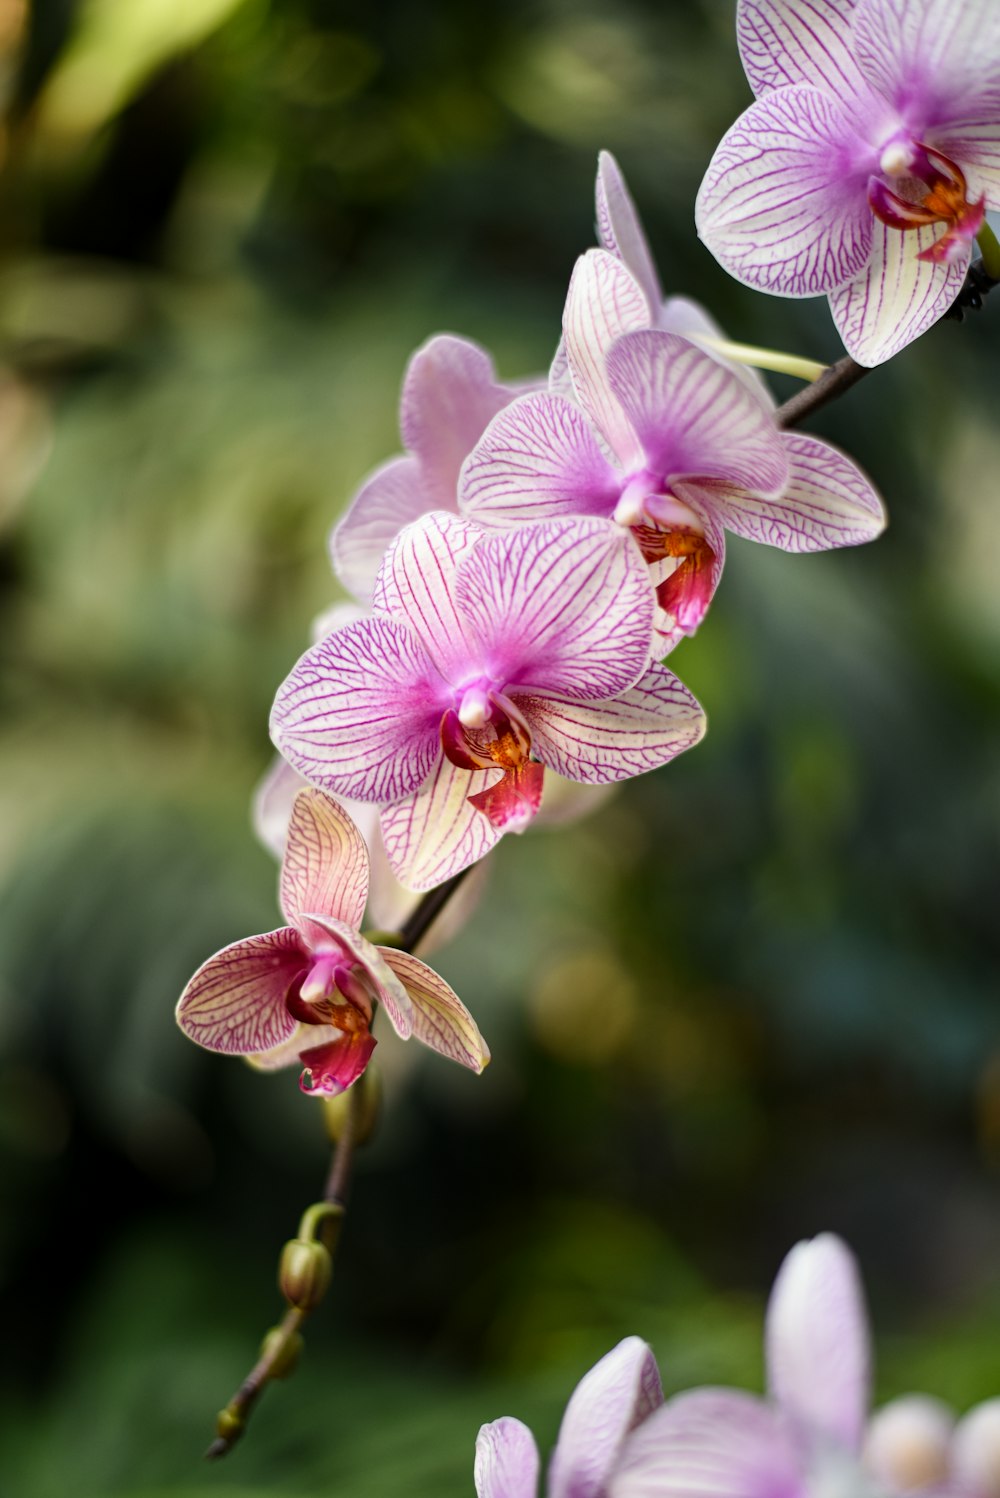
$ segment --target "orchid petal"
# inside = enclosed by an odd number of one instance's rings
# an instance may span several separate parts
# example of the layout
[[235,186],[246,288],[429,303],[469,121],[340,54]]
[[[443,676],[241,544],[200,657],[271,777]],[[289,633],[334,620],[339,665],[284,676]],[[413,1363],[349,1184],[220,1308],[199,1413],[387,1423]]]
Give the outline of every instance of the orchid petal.
[[412,1035],[439,1054],[481,1073],[490,1060],[490,1052],[472,1016],[448,984],[422,961],[406,952],[391,948],[379,948],[381,955],[406,989],[412,1004],[413,1023]]
[[[650,575],[656,587],[658,608],[654,626],[660,647],[658,653],[662,657],[684,638],[694,634],[705,616],[722,576],[726,554],[725,533],[717,508],[711,503],[709,490],[677,481],[673,491],[698,517],[711,554],[710,559],[702,565],[696,580],[686,580],[682,571],[686,558],[676,562],[671,558],[651,564]],[[664,595],[672,595],[670,609],[664,605]],[[674,587],[664,588],[671,578],[675,579]]]
[[427,502],[423,508],[455,511],[457,483],[460,467],[493,416],[511,401],[516,392],[498,382],[490,355],[475,343],[453,335],[443,334],[432,337],[411,359],[403,386],[400,425],[405,446],[418,459]]
[[953,264],[938,264],[918,258],[939,237],[940,225],[901,231],[874,220],[874,238],[870,265],[854,280],[829,295],[832,315],[849,354],[860,364],[870,367],[883,363],[925,331],[945,313],[961,289],[970,258],[968,252]]
[[375,617],[359,621],[307,650],[278,691],[271,715],[271,739],[289,763],[312,783],[341,796],[386,803],[416,791],[429,772],[437,754],[442,685],[423,646],[403,623]]
[[470,804],[485,815],[493,827],[502,833],[523,833],[540,809],[544,785],[544,766],[532,759],[507,770],[502,780],[469,797]]
[[775,546],[787,552],[805,553],[871,542],[885,527],[887,519],[882,502],[862,471],[851,459],[823,440],[791,432],[785,438],[791,465],[791,479],[779,498],[764,500],[737,489],[715,491],[719,512],[726,527],[742,538]]
[[785,1258],[776,1278],[768,1306],[765,1336],[769,1391],[777,1403],[808,1435],[820,1436],[851,1451],[859,1450],[869,1403],[871,1355],[868,1325],[856,1262],[845,1244],[831,1233],[798,1243]]
[[633,684],[641,674],[648,659],[655,603],[645,564],[627,533],[607,520],[581,518],[545,521],[484,539],[461,567],[457,587],[463,613],[478,634],[482,650],[493,659],[496,676],[507,683],[505,690],[589,700],[614,696]]
[[567,778],[593,785],[611,783],[656,769],[699,741],[706,729],[705,713],[688,689],[665,666],[653,664],[636,685],[607,703],[567,703],[517,696],[513,699],[532,729],[534,747],[542,761]]
[[610,517],[621,493],[622,476],[604,455],[585,416],[575,405],[555,395],[539,394],[520,399],[495,418],[464,466],[460,487],[462,508],[474,519],[486,525],[508,526],[557,516],[589,514]]
[[946,128],[951,117],[977,115],[985,122],[996,117],[1000,101],[1000,76],[996,65],[1000,49],[1000,14],[993,0],[885,0],[859,0],[854,18],[852,41],[859,67],[871,86],[901,113],[920,121],[920,132]]
[[397,538],[384,559],[375,588],[374,607],[406,621],[425,646],[439,670],[446,674],[462,667],[467,659],[466,630],[456,605],[455,576],[460,561],[470,553],[480,532],[471,520],[436,510],[404,530]]
[[679,1396],[652,1413],[629,1438],[607,1485],[607,1498],[806,1498],[805,1474],[799,1448],[775,1411],[758,1398],[735,1390],[701,1389]]
[[605,150],[599,153],[595,194],[598,236],[604,248],[623,262],[645,295],[650,318],[655,318],[663,299],[658,274],[635,206],[618,163],[611,153]]
[[435,506],[423,481],[419,463],[413,457],[397,457],[382,465],[368,478],[330,535],[330,548],[333,570],[340,583],[365,605],[370,602],[380,564],[392,541],[404,527]]
[[574,400],[574,388],[566,350],[565,336],[561,336],[551,363],[546,387],[549,394],[556,395],[568,400]]
[[626,1436],[664,1402],[657,1364],[647,1343],[635,1336],[624,1339],[585,1375],[571,1397],[564,1413],[548,1473],[548,1498],[603,1498],[605,1485]]
[[788,462],[772,411],[722,364],[680,336],[653,330],[627,334],[617,341],[608,357],[609,378],[642,441],[649,467],[667,481],[684,475],[725,479],[759,493],[780,493],[788,479]]
[[577,399],[624,467],[632,466],[641,456],[637,439],[609,384],[604,358],[617,337],[624,333],[648,327],[651,315],[643,290],[622,262],[604,250],[590,250],[578,259],[572,275],[563,317],[566,351]]
[[348,1034],[342,1034],[333,1040],[311,1046],[301,1052],[300,1059],[303,1065],[299,1088],[308,1095],[331,1097],[341,1094],[363,1074],[376,1047],[376,1041],[369,1031],[358,1031]]
[[868,261],[872,242],[872,216],[866,196],[868,178],[876,162],[858,135],[858,122],[849,109],[830,94],[805,84],[776,90],[753,103],[727,132],[713,156],[696,201],[696,222],[701,238],[730,274],[757,289],[797,298],[827,293],[857,277]]
[[702,340],[724,339],[725,335],[719,325],[701,305],[692,299],[679,295],[668,298],[661,307],[656,327],[663,331],[677,334],[694,342],[747,386],[753,394],[771,409],[775,407],[774,400],[761,373],[751,366],[731,360]]
[[280,904],[286,919],[293,925],[302,912],[312,912],[334,917],[355,928],[360,927],[366,903],[369,878],[369,854],[362,835],[343,807],[322,792],[310,787],[300,791],[293,804],[280,880]]
[[284,1041],[267,1051],[245,1056],[245,1060],[256,1070],[269,1073],[299,1063],[302,1052],[310,1047],[331,1043],[343,1036],[343,1032],[329,1025],[311,1025],[296,1023],[292,1034]]
[[474,1475],[477,1498],[535,1498],[539,1471],[539,1456],[533,1435],[523,1423],[511,1417],[504,1417],[481,1427],[476,1444]]
[[501,768],[477,771],[461,769],[440,756],[432,774],[417,793],[383,810],[381,818],[382,833],[389,864],[397,878],[408,887],[418,891],[430,889],[482,858],[502,836],[481,812],[469,804],[468,798],[502,778]]
[[759,96],[789,85],[810,84],[827,89],[841,99],[868,92],[854,58],[850,31],[856,0],[740,0],[737,15],[737,38],[744,69],[755,94]]
[[373,991],[375,999],[381,1004],[397,1034],[405,1040],[413,1032],[413,1008],[407,991],[385,959],[382,950],[371,943],[347,922],[315,912],[300,914],[298,924],[313,951],[320,950],[331,943],[349,954],[364,973],[367,986]]
[[189,1039],[210,1050],[241,1055],[269,1050],[286,1040],[297,1027],[285,1004],[285,997],[295,978],[307,968],[309,959],[297,930],[286,927],[264,934],[246,938],[224,948],[205,962],[186,985],[176,1008],[177,1022]]
[[283,858],[292,806],[296,795],[308,782],[280,756],[276,755],[254,790],[251,806],[251,819],[254,832],[260,842],[279,860]]

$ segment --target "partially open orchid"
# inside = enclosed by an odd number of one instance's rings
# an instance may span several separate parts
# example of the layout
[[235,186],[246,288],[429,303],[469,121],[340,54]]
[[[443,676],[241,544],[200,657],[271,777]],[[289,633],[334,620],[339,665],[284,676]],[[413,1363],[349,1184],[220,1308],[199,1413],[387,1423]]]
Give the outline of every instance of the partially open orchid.
[[[604,1498],[610,1477],[630,1434],[662,1404],[663,1397],[658,1370],[649,1346],[637,1337],[628,1337],[603,1358],[583,1378],[568,1403],[548,1471],[547,1498]],[[540,1463],[537,1447],[530,1430],[519,1420],[507,1416],[482,1427],[476,1443],[475,1482],[477,1498],[536,1498]]]
[[363,604],[369,604],[379,567],[391,542],[403,527],[431,510],[457,511],[457,482],[461,465],[492,417],[525,388],[498,383],[489,354],[475,343],[446,333],[430,338],[411,358],[404,378],[400,408],[400,428],[407,454],[389,460],[368,477],[330,537],[332,562],[339,581]]
[[279,884],[280,906],[289,924],[276,930],[236,942],[208,959],[187,985],[177,1006],[177,1020],[185,1035],[208,1049],[247,1057],[266,1070],[301,1061],[303,1091],[331,1096],[350,1086],[363,1072],[376,1045],[370,1029],[376,1002],[381,1004],[398,1035],[405,1039],[412,1034],[434,1050],[480,1072],[490,1055],[471,1016],[448,985],[419,959],[399,950],[371,945],[359,932],[369,884],[369,855],[358,829],[338,804],[314,788],[299,791],[293,806]]
[[[483,524],[508,524],[558,513],[604,514],[631,529],[658,585],[660,654],[697,628],[716,588],[724,561],[724,531],[799,553],[870,541],[886,524],[880,500],[863,474],[845,455],[819,439],[778,430],[763,381],[683,342],[718,331],[699,307],[685,298],[663,299],[654,263],[627,188],[612,156],[602,152],[597,181],[598,225],[604,247],[580,258],[572,279],[564,317],[563,359],[557,362],[553,390],[517,401],[493,420],[463,470],[460,493],[463,509]],[[606,457],[601,438],[619,459],[617,467]]]
[[850,355],[866,366],[883,362],[923,332],[947,310],[961,288],[986,207],[1000,208],[1000,9],[994,0],[739,0],[737,27],[742,60],[756,99],[720,142],[699,193],[696,215],[700,236],[728,271],[749,285],[789,297],[828,295],[833,316]]
[[643,559],[623,534],[597,519],[556,520],[484,538],[478,527],[457,517],[437,512],[406,528],[391,547],[379,574],[372,617],[340,630],[307,651],[279,690],[272,714],[272,736],[283,756],[309,781],[340,795],[381,805],[384,841],[393,872],[410,888],[428,889],[482,857],[505,831],[521,831],[539,809],[544,765],[585,784],[605,784],[653,769],[696,742],[704,731],[704,714],[687,689],[662,666],[649,667],[654,601]]

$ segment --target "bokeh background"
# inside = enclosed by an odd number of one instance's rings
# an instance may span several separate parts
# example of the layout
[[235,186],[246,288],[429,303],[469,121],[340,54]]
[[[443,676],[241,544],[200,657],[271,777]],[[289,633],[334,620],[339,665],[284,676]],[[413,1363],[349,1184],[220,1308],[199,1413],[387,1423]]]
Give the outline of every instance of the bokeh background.
[[506,378],[543,370],[552,354],[573,259],[593,241],[593,175],[599,147],[616,151],[645,217],[667,288],[702,298],[733,336],[833,360],[840,350],[824,303],[768,300],[731,283],[695,239],[692,200],[717,138],[747,101],[728,0],[123,0],[1,0],[5,125],[0,145],[0,1488],[13,1498],[302,1494],[362,1498],[470,1493],[473,1439],[482,1420],[516,1413],[551,1444],[564,1400],[582,1372],[623,1334],[652,1341],[668,1388],[719,1380],[760,1387],[762,1305],[781,1256],[798,1236],[836,1228],[860,1254],[877,1327],[879,1397],[923,1386],[962,1406],[1000,1391],[1000,758],[998,308],[938,328],[811,423],[862,459],[888,499],[893,525],[862,551],[798,559],[735,542],[711,617],[671,660],[709,709],[709,739],[670,768],[629,785],[588,821],[502,844],[479,913],[437,963],[478,1015],[496,1058],[481,1080],[384,1038],[387,1104],[378,1136],[362,1155],[332,1298],[313,1322],[299,1374],[267,1394],[244,1444],[222,1465],[200,1464],[212,1424],[280,1309],[272,1277],[278,1249],[320,1187],[328,1157],[317,1105],[299,1097],[293,1073],[266,1078],[189,1046],[173,1028],[173,1002],[192,969],[220,944],[274,924],[274,866],[248,829],[248,798],[270,757],[265,725],[273,690],[306,642],[310,617],[333,600],[326,532],[368,469],[398,449],[397,393],[408,353],[436,329],[460,332],[489,346]]

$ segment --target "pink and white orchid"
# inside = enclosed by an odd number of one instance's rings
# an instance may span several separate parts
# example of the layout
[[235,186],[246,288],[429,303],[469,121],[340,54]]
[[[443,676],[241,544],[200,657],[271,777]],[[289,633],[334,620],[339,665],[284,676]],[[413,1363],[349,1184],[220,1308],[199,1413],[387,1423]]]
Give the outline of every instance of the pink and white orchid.
[[331,556],[336,577],[362,604],[369,605],[380,564],[391,542],[403,527],[433,509],[457,512],[457,483],[461,465],[492,417],[526,388],[498,383],[490,355],[475,343],[450,334],[432,336],[410,359],[403,383],[400,406],[400,429],[407,454],[389,460],[368,477],[330,536]]
[[825,294],[847,350],[860,364],[876,365],[891,357],[943,315],[961,289],[986,208],[1000,208],[1000,10],[994,0],[739,0],[737,27],[742,60],[756,99],[719,143],[699,193],[695,214],[701,237],[731,275],[759,289],[797,298]]
[[[602,1358],[583,1378],[568,1403],[548,1471],[547,1498],[604,1498],[608,1481],[629,1435],[663,1403],[659,1373],[649,1346],[637,1337],[629,1337]],[[477,1438],[474,1476],[477,1498],[536,1498],[540,1463],[534,1436],[521,1421],[507,1416],[482,1427]]]
[[597,519],[554,520],[487,537],[471,522],[436,512],[406,528],[392,545],[379,574],[372,616],[336,632],[305,653],[277,694],[271,720],[273,740],[287,761],[311,782],[337,794],[381,805],[385,847],[396,877],[415,890],[428,889],[481,858],[505,831],[522,831],[540,807],[544,765],[584,784],[607,784],[656,768],[699,740],[705,715],[689,691],[665,667],[649,664],[655,601],[642,558],[623,534]]
[[208,1049],[247,1057],[264,1070],[302,1062],[302,1090],[327,1097],[345,1090],[364,1072],[376,1044],[370,1029],[376,1002],[381,1004],[398,1035],[405,1039],[412,1034],[435,1051],[480,1072],[490,1055],[473,1019],[449,986],[423,962],[395,948],[374,946],[358,933],[368,893],[369,865],[367,848],[356,826],[337,803],[313,788],[300,791],[293,804],[279,886],[280,905],[288,925],[236,942],[209,958],[187,985],[177,1006],[177,1022],[188,1037]]
[[881,502],[862,473],[846,456],[820,440],[778,430],[767,390],[754,374],[733,368],[697,345],[698,336],[716,331],[700,308],[683,298],[662,298],[656,270],[630,196],[613,158],[602,152],[597,183],[598,226],[605,247],[582,256],[574,270],[564,315],[564,338],[549,394],[528,395],[496,416],[463,468],[459,495],[463,510],[484,525],[509,525],[560,513],[601,514],[630,530],[650,566],[662,614],[656,620],[661,654],[697,628],[714,594],[724,564],[725,530],[790,551],[813,551],[871,540],[885,525]]

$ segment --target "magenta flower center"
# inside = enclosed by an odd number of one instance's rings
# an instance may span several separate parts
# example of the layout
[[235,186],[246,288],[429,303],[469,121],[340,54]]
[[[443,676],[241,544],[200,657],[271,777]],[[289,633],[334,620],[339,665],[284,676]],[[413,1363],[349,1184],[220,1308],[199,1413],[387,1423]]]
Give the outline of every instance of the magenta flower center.
[[[917,257],[935,263],[950,263],[962,257],[981,228],[985,215],[985,195],[974,202],[970,200],[967,181],[961,168],[947,156],[920,142],[899,136],[884,147],[879,160],[881,176],[873,175],[868,183],[868,201],[876,217],[890,227],[903,231],[916,229],[938,223],[946,225],[946,233]],[[889,186],[884,178],[889,178],[896,186]]]

